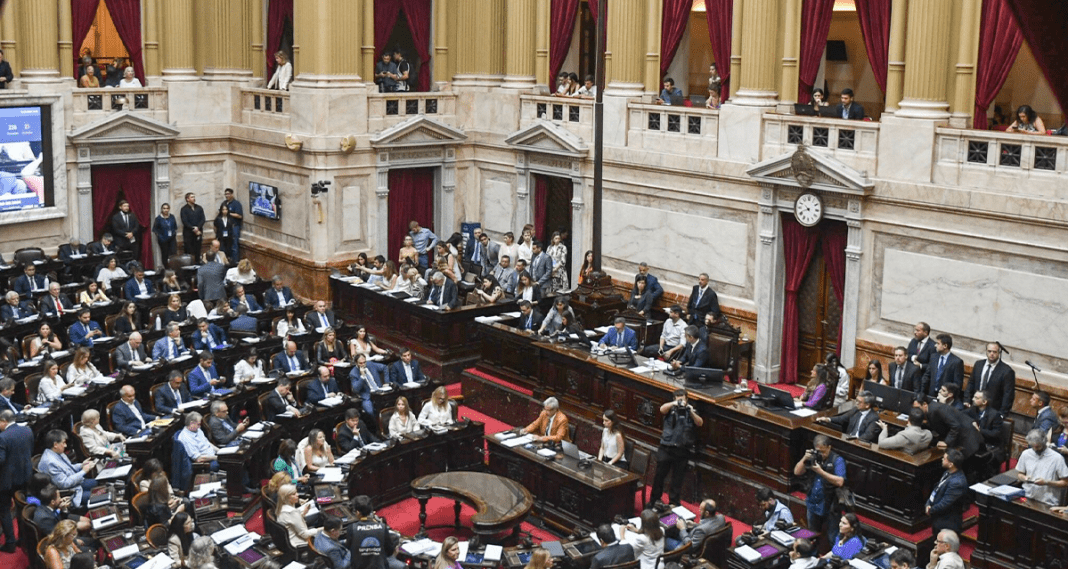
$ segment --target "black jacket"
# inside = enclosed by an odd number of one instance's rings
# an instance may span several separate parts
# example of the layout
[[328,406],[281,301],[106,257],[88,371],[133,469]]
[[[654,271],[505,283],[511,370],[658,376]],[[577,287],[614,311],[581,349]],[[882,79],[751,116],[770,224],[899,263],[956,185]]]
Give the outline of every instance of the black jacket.
[[351,569],[388,569],[387,558],[393,554],[396,548],[396,544],[388,526],[385,522],[372,517],[360,520],[349,526],[347,533],[351,556]]
[[858,409],[852,409],[850,411],[834,417],[830,418],[830,422],[839,428],[847,435],[853,434],[857,429],[859,423],[859,429],[858,438],[863,441],[871,443],[877,441],[880,429],[877,423],[879,418],[877,409],[870,409],[861,423],[861,416],[862,412]]

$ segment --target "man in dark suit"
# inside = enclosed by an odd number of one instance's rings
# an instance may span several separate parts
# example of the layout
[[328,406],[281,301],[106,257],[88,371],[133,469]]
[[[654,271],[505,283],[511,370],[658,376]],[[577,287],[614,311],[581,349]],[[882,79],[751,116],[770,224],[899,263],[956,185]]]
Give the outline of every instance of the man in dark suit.
[[958,449],[949,449],[942,458],[942,464],[945,472],[928,499],[925,508],[925,513],[931,517],[932,531],[936,534],[944,529],[949,529],[959,533],[962,527],[962,516],[966,492],[969,486],[965,474],[960,470],[965,458]]
[[[718,316],[720,309],[718,302],[718,295],[712,288],[709,283],[709,277],[707,273],[700,273],[698,284],[694,286],[687,305],[687,321],[691,324],[700,326],[704,321],[706,314],[712,313]],[[646,277],[646,285],[648,289],[649,282]]]
[[499,263],[500,249],[500,245],[492,241],[487,234],[481,231],[481,229],[476,229],[476,246],[471,248],[472,251],[470,261],[482,267],[482,275],[487,275]]
[[1030,407],[1036,411],[1036,417],[1033,425],[1033,429],[1041,430],[1048,433],[1057,426],[1059,420],[1057,415],[1052,408],[1050,403],[1051,399],[1049,393],[1041,390],[1036,390],[1032,395],[1029,401]]
[[57,258],[65,263],[69,263],[77,256],[84,256],[88,254],[86,246],[80,243],[80,240],[76,238],[72,238],[69,243],[60,245],[57,252]]
[[115,244],[118,249],[127,250],[133,249],[135,242],[139,248],[141,245],[139,240],[142,229],[136,214],[131,211],[129,203],[125,200],[119,201],[119,210],[112,216],[110,226],[113,235],[115,240]]
[[357,356],[356,364],[350,373],[350,378],[353,396],[360,398],[362,408],[368,417],[375,417],[375,412],[371,398],[372,392],[387,388],[386,378],[383,374],[384,367],[373,367],[369,366],[365,355],[361,354]]
[[970,380],[965,395],[965,404],[968,405],[975,393],[981,390],[987,392],[990,405],[1004,416],[1010,412],[1015,398],[1016,377],[1012,368],[1001,360],[1001,347],[999,343],[993,342],[986,345],[986,359],[975,362]]
[[316,405],[324,399],[338,395],[340,391],[339,387],[336,381],[330,374],[330,369],[324,366],[319,366],[317,369],[318,376],[316,380],[309,382],[305,399],[305,403]]
[[116,252],[115,248],[113,246],[113,236],[109,233],[104,233],[101,237],[100,241],[90,243],[87,247],[87,253],[91,255],[110,255]]
[[42,297],[39,303],[41,313],[48,317],[59,317],[66,313],[71,312],[76,308],[68,297],[60,292],[60,286],[58,282],[51,282],[48,287],[49,295]]
[[285,373],[309,371],[310,367],[306,358],[303,352],[298,350],[295,342],[291,341],[287,341],[285,347],[285,351],[275,355],[272,361],[272,367],[276,370],[280,370]]
[[683,367],[706,368],[708,364],[709,353],[706,344],[699,339],[699,330],[697,326],[691,325],[686,327],[684,334],[685,339],[682,354],[679,358],[671,363],[672,369],[679,369]]
[[153,295],[155,291],[153,283],[149,280],[145,278],[145,271],[140,265],[136,265],[133,271],[133,277],[125,283],[124,288],[125,298],[130,301],[139,296],[146,295]]
[[116,368],[121,369],[128,369],[133,365],[147,362],[148,358],[143,346],[142,337],[139,332],[133,332],[129,337],[127,341],[115,349],[114,355]]
[[951,383],[963,388],[964,365],[962,360],[951,352],[953,340],[949,334],[939,334],[936,339],[935,348],[937,353],[931,360],[924,373],[923,380],[923,392],[932,397],[936,396],[942,384]]
[[15,415],[16,419],[21,419],[20,415],[31,407],[28,405],[24,406],[13,402],[11,399],[15,392],[15,388],[16,384],[14,380],[10,378],[2,378],[0,381],[0,411],[9,410]]
[[613,327],[609,328],[606,334],[599,342],[601,346],[616,347],[626,347],[636,351],[638,349],[636,333],[627,326],[624,317],[615,317]]
[[455,308],[458,304],[458,290],[456,285],[452,280],[447,278],[439,271],[435,271],[431,278],[431,286],[427,287],[425,296],[423,299],[427,305],[434,305],[449,309]]
[[326,328],[336,328],[336,319],[333,311],[327,309],[325,301],[320,300],[315,302],[313,309],[305,314],[305,324],[308,329],[320,331]]
[[275,421],[278,415],[289,412],[295,416],[299,415],[296,401],[291,392],[292,386],[292,382],[287,378],[283,377],[278,380],[278,385],[269,394],[265,401],[264,418],[269,421]]
[[4,322],[28,317],[34,315],[36,312],[30,300],[24,300],[20,301],[19,293],[11,289],[5,295],[5,302],[0,307],[0,321]]
[[591,559],[590,569],[600,569],[607,566],[614,566],[633,561],[634,557],[633,547],[631,545],[618,543],[617,537],[610,524],[602,524],[596,529],[596,534],[603,548]]
[[856,120],[863,120],[865,116],[865,111],[863,107],[854,101],[854,91],[850,88],[845,88],[841,93],[841,103],[837,105],[835,110],[836,116],[843,119]]
[[0,550],[6,553],[15,553],[17,543],[12,520],[11,506],[15,492],[24,488],[29,483],[32,473],[32,461],[34,437],[30,428],[16,424],[16,414],[7,409],[0,410],[0,521],[5,539],[5,544]]
[[974,392],[971,401],[971,406],[966,412],[978,429],[983,439],[983,443],[989,455],[982,464],[977,465],[980,470],[978,479],[985,480],[996,474],[1000,465],[1007,460],[1002,433],[1004,423],[1003,416],[990,403],[987,393],[982,390]]
[[31,263],[24,266],[24,274],[18,277],[13,284],[12,288],[23,297],[31,295],[31,293],[47,291],[48,285],[48,281],[47,277],[36,274],[36,266]]
[[183,226],[183,245],[184,253],[193,256],[193,262],[198,264],[201,250],[203,237],[202,232],[206,219],[203,208],[195,202],[195,194],[190,192],[185,195],[186,205],[183,206],[180,212],[181,221]]
[[534,306],[530,301],[524,300],[519,302],[520,312],[520,316],[516,323],[516,327],[520,330],[534,332],[538,330],[543,319],[542,315]]
[[207,301],[226,300],[225,283],[225,275],[227,270],[226,266],[218,262],[214,253],[209,251],[205,256],[205,263],[198,268],[196,277],[198,294],[201,300]]
[[422,374],[419,362],[414,359],[411,349],[407,347],[402,347],[400,354],[400,359],[389,367],[389,382],[399,386],[405,383],[426,383],[426,377]]
[[871,392],[864,390],[857,395],[855,408],[845,413],[832,417],[822,417],[815,419],[818,423],[834,425],[849,437],[855,437],[865,442],[871,443],[878,440],[880,429],[878,423],[879,418],[877,411],[873,409],[875,398]]
[[243,206],[235,197],[234,190],[227,187],[224,191],[224,204],[228,206],[229,213],[233,227],[233,237],[231,241],[231,247],[229,251],[224,251],[229,257],[233,263],[237,263],[240,258],[239,252],[241,232],[243,224]]
[[229,418],[227,402],[220,400],[216,400],[211,403],[210,412],[206,420],[211,434],[211,438],[215,445],[221,447],[235,446],[240,444],[239,436],[246,431],[249,425],[249,421],[247,417],[237,424]]
[[638,268],[638,273],[635,277],[635,282],[632,289],[631,298],[634,298],[638,293],[637,280],[639,276],[645,276],[646,280],[646,289],[652,296],[652,305],[655,305],[662,295],[664,291],[657,278],[649,272],[649,265],[645,262],[640,262]]
[[960,448],[966,460],[975,454],[982,446],[982,436],[972,423],[967,414],[952,407],[929,399],[926,395],[921,393],[916,395],[914,406],[922,408],[926,415],[928,427],[938,442],[937,447],[941,449],[952,448]]
[[120,390],[121,401],[111,408],[111,421],[117,431],[129,437],[135,437],[146,430],[148,423],[158,418],[154,415],[143,411],[140,404],[136,399],[136,393],[132,385],[124,385]]
[[198,353],[207,350],[219,349],[227,346],[227,339],[222,328],[210,322],[205,318],[200,318],[197,322],[198,330],[191,335],[193,347]]
[[170,415],[182,404],[192,402],[193,398],[189,390],[184,384],[181,371],[177,370],[172,370],[168,377],[168,385],[160,388],[156,390],[154,398],[155,410],[163,415]]
[[543,252],[543,247],[540,241],[534,240],[531,245],[532,253],[530,272],[533,280],[537,282],[543,292],[547,293],[550,289],[552,284],[552,279],[553,263],[551,258],[548,254]]
[[674,528],[668,528],[667,532],[669,535],[678,532],[678,541],[671,537],[667,538],[672,546],[671,550],[675,550],[681,545],[689,545],[691,553],[696,554],[700,552],[704,539],[726,526],[726,520],[722,513],[718,513],[716,502],[711,498],[703,500],[699,507],[700,519],[692,529],[688,527],[685,521],[680,518],[676,523]]
[[283,285],[281,277],[276,275],[272,279],[272,289],[265,292],[263,296],[265,304],[270,308],[279,308],[287,305],[293,302],[293,296],[289,287]]
[[361,448],[365,445],[374,442],[379,442],[380,439],[369,429],[365,422],[360,419],[360,415],[357,409],[350,408],[346,411],[344,424],[338,429],[336,442],[339,449],[342,453],[346,453],[355,448]]
[[925,322],[919,322],[914,327],[914,338],[909,342],[907,353],[910,362],[917,366],[922,374],[925,371],[931,360],[936,354],[934,340],[930,338],[930,326]]
[[894,349],[894,357],[888,366],[888,372],[887,379],[889,382],[890,386],[912,392],[918,392],[922,386],[921,376],[919,368],[908,359],[907,350],[904,346],[899,346]]
[[263,310],[263,307],[259,304],[254,296],[246,294],[245,290],[243,285],[237,284],[234,289],[234,297],[230,299],[229,304],[232,309],[236,310],[238,305],[245,305],[248,312],[255,312]]

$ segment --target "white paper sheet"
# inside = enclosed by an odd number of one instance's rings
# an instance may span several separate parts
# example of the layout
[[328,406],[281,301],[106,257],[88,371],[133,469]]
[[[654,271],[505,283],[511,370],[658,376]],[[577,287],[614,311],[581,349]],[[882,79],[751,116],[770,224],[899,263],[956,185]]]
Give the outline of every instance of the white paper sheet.
[[126,477],[132,469],[132,464],[126,464],[128,465],[105,469],[96,476],[96,480],[102,480]]
[[322,467],[317,472],[323,476],[321,482],[326,483],[340,483],[344,478],[341,467]]
[[802,417],[802,418],[811,416],[816,414],[817,412],[816,410],[807,408],[797,409],[790,412],[792,414],[796,416]]
[[242,524],[238,524],[213,533],[210,537],[217,544],[221,544],[243,536],[248,533],[247,529]]
[[516,437],[506,440],[502,444],[505,446],[510,448],[524,445],[533,441],[533,436],[529,434],[525,435]]
[[118,561],[136,554],[139,552],[139,547],[136,543],[116,549],[111,552],[115,561]]

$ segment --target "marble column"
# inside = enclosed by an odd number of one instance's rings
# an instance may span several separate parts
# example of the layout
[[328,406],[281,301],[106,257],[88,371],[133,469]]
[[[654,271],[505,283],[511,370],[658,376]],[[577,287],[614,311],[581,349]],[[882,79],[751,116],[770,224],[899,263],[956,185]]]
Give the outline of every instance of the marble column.
[[143,50],[144,67],[146,78],[158,78],[161,74],[160,43],[159,31],[161,5],[162,0],[143,0],[143,23],[144,27]]
[[947,65],[949,61],[951,37],[952,0],[911,0],[908,12],[907,24],[904,85],[903,97],[895,116],[905,118],[944,120],[949,118],[949,105],[947,97],[948,85]]
[[661,44],[663,9],[663,0],[645,0],[645,49],[643,71],[643,80],[645,93],[655,96],[661,91],[661,75],[660,71],[661,55]]
[[778,93],[779,80],[776,69],[778,60],[776,54],[779,31],[780,5],[778,0],[744,0],[743,6],[744,32],[741,39],[741,48],[743,56],[741,74],[737,94],[733,101],[736,105],[759,107],[775,106]]
[[20,76],[21,66],[21,62],[19,45],[17,40],[18,32],[18,23],[20,19],[18,12],[19,1],[6,2],[3,15],[0,19],[0,47],[4,53],[5,59],[11,65],[13,73],[16,78]]
[[379,165],[376,169],[376,176],[377,184],[375,189],[376,201],[376,212],[374,222],[377,227],[373,229],[374,240],[373,247],[375,251],[388,251],[388,230],[389,208],[388,199],[389,193],[388,164],[379,157],[376,161]]
[[295,65],[294,87],[335,87],[352,86],[362,82],[358,70],[362,60],[352,56],[350,39],[344,31],[362,29],[363,2],[348,0],[296,0],[294,8],[294,43],[300,46],[299,57]]
[[861,205],[859,199],[850,199],[848,204],[849,212],[846,219],[847,227],[847,242],[845,251],[846,259],[841,335],[840,342],[841,363],[848,369],[852,368],[855,364],[857,327],[860,291],[862,243],[862,231],[860,218],[860,209]]
[[247,0],[206,0],[206,8],[201,15],[206,19],[205,31],[209,34],[203,79],[209,81],[248,81],[252,76],[248,54],[250,42],[250,35],[247,23],[247,15],[244,9]]
[[[373,81],[374,77],[374,67],[381,55],[375,53],[374,12],[374,0],[365,0],[363,4],[363,20],[361,50],[361,65],[360,69],[362,76],[366,78],[370,85],[374,85]],[[434,4],[436,9],[438,4],[442,4],[447,0],[437,0]],[[434,22],[439,21],[435,18]]]
[[456,14],[457,32],[456,66],[454,81],[457,85],[490,87],[499,85],[504,71],[505,6],[503,0],[465,0],[459,3]]
[[783,34],[783,53],[781,67],[780,95],[778,107],[779,112],[793,113],[793,104],[797,102],[797,95],[799,87],[799,64],[801,17],[802,0],[786,0],[785,4]]
[[509,0],[505,7],[505,74],[502,87],[512,89],[531,89],[535,82],[536,30],[537,0]]
[[24,84],[60,82],[61,77],[57,44],[59,40],[58,30],[59,8],[57,0],[33,0],[28,2],[20,2],[20,19],[19,28],[23,30],[22,69],[21,78]]
[[765,384],[778,383],[781,369],[781,345],[784,293],[785,263],[781,235],[779,212],[776,207],[776,190],[772,185],[761,184],[761,194],[759,200],[758,227],[759,243],[756,254],[757,272],[755,296],[757,305],[757,326],[755,338],[754,369],[751,378]]
[[729,64],[730,72],[728,99],[733,98],[737,92],[740,82],[742,62],[742,42],[743,0],[734,0],[732,6],[732,24],[731,51]]
[[982,0],[959,0],[961,13],[958,36],[958,46],[953,100],[951,106],[950,126],[957,128],[969,128],[974,115],[975,105],[976,72]]
[[532,222],[530,202],[532,186],[531,176],[525,153],[518,153],[516,157],[516,205],[512,227],[522,227],[526,224]]
[[903,88],[905,64],[905,47],[906,41],[905,37],[908,7],[908,0],[892,0],[890,36],[888,55],[888,71],[886,85],[886,104],[885,111],[891,113],[897,110],[903,95]]
[[535,83],[540,92],[547,94],[552,90],[552,81],[549,76],[550,70],[550,38],[551,0],[537,0],[536,14],[535,51]]
[[587,249],[586,245],[587,239],[584,227],[584,181],[575,164],[572,177],[573,189],[571,204],[572,209],[571,224],[571,273],[568,279],[572,287],[577,286],[578,278],[581,268],[583,255]]
[[61,77],[66,78],[74,78],[74,59],[73,52],[71,3],[64,0],[58,0],[58,43],[57,41],[60,73]]
[[454,29],[450,7],[449,0],[435,0],[433,4],[434,14],[433,41],[433,56],[432,60],[433,76],[433,81],[440,91],[451,81],[454,69],[454,57],[450,51],[450,31]]
[[94,240],[93,231],[93,214],[91,168],[91,153],[89,147],[76,147],[77,154],[75,179],[77,192],[78,232],[77,236],[82,243],[87,244]]
[[444,159],[440,172],[440,193],[439,206],[441,219],[438,226],[440,235],[450,235],[456,231],[455,205],[456,195],[456,153],[455,148],[449,147],[444,149]]
[[605,95],[612,95],[620,97],[637,97],[643,95],[645,89],[643,67],[643,54],[645,29],[642,24],[646,16],[646,0],[612,0],[608,5],[607,38],[607,50],[610,54],[610,59],[606,63],[607,73]]
[[167,24],[160,29],[160,37],[162,66],[161,71],[164,82],[175,81],[192,81],[198,79],[194,61],[194,29],[193,8],[194,0],[167,0],[160,3],[161,21]]
[[266,32],[263,9],[265,4],[260,0],[249,0],[250,4],[248,17],[246,21],[249,31],[249,67],[254,78],[263,79],[266,66]]

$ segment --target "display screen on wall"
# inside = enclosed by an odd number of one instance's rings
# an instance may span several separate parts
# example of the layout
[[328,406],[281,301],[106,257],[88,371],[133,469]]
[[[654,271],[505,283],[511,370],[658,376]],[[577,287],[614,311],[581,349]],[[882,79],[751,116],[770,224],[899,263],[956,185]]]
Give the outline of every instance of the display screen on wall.
[[277,187],[272,186],[255,182],[249,182],[249,202],[251,211],[254,215],[276,220],[280,218],[281,212],[280,193]]
[[51,107],[29,106],[25,107],[0,107],[0,212],[43,207],[52,205],[52,184]]

